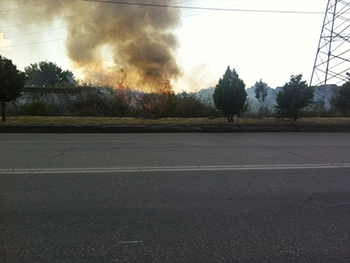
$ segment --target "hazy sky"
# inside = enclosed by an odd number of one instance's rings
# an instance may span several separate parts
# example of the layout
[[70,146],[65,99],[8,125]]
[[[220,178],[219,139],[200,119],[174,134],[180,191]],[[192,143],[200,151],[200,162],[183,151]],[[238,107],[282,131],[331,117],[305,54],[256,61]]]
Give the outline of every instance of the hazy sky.
[[[174,10],[173,16],[168,16],[162,20],[166,28],[149,24],[153,33],[162,32],[159,45],[171,43],[170,51],[175,57],[178,65],[161,74],[173,74],[172,83],[176,90],[198,91],[203,88],[215,86],[218,80],[223,75],[228,65],[235,69],[246,84],[248,88],[261,79],[273,88],[284,85],[289,80],[290,76],[302,73],[305,79],[309,82],[315,57],[327,2],[326,0],[190,0],[161,1],[139,1],[143,3],[175,4],[188,7],[200,7],[255,10],[295,11],[308,12],[320,12],[315,14],[276,12],[216,11],[189,9],[180,9]],[[74,12],[67,13],[51,10],[52,14],[44,17],[34,11],[48,4],[59,3],[64,4],[59,8],[69,10],[71,2],[78,3],[78,0],[71,1],[65,0],[0,0],[0,54],[10,59],[21,69],[32,63],[46,60],[55,62],[64,69],[70,69],[78,76],[82,76],[82,61],[72,63],[72,54],[68,54],[67,47],[67,40],[68,30],[71,38],[75,26],[79,26],[82,22],[74,19],[84,15],[85,19],[89,17],[88,8],[101,8],[100,5],[110,8],[111,4],[101,4],[86,2],[80,2],[74,6]],[[100,57],[101,63],[109,65],[112,71],[118,60],[109,56],[111,47],[104,46],[105,52]],[[166,12],[164,8],[153,8],[152,16],[162,16]],[[20,13],[21,17],[29,13],[37,14],[24,19],[15,15]],[[105,38],[109,40],[108,34],[119,34],[108,30],[103,33]],[[93,80],[95,75],[90,75],[85,71],[85,78]],[[96,35],[90,33],[89,37],[92,42],[96,41]],[[136,17],[130,17],[129,23],[135,23]],[[148,7],[139,7],[137,14],[141,15],[142,9]],[[175,38],[169,38],[165,32],[170,32]],[[144,21],[140,19],[139,26],[144,27]],[[123,45],[119,37],[117,45]],[[69,16],[70,24],[66,24]],[[127,35],[123,36],[127,43]]]

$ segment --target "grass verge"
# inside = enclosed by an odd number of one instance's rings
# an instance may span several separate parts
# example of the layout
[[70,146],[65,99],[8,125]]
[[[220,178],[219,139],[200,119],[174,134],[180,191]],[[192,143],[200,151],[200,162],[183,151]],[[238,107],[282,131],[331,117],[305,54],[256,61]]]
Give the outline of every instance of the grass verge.
[[153,126],[157,125],[162,126],[233,126],[241,126],[250,125],[257,126],[302,125],[311,125],[316,126],[323,125],[346,126],[350,125],[350,118],[302,118],[295,122],[289,119],[267,118],[260,119],[256,118],[236,118],[233,123],[228,123],[226,118],[217,118],[213,119],[203,118],[169,118],[153,119],[131,118],[96,117],[48,117],[14,116],[7,117],[6,122],[0,122],[0,125],[4,126],[25,125],[63,126],[67,125],[82,126],[141,126]]

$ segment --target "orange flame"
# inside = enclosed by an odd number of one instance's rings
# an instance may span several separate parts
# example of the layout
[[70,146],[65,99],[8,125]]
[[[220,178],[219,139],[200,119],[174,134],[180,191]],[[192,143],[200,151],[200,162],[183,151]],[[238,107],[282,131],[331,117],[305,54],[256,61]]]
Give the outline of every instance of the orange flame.
[[165,93],[166,99],[170,98],[169,97],[169,96],[171,89],[171,87],[170,82],[167,78],[164,82],[163,92]]

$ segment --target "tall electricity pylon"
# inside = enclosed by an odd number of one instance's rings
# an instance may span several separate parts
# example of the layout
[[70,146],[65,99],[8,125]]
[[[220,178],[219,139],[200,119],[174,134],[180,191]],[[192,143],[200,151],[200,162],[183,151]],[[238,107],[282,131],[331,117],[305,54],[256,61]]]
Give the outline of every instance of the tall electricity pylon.
[[350,73],[350,1],[336,0],[328,0],[327,8],[326,10],[320,38],[315,61],[310,82],[310,86],[317,86],[331,84],[340,85],[349,80],[349,76],[345,73]]

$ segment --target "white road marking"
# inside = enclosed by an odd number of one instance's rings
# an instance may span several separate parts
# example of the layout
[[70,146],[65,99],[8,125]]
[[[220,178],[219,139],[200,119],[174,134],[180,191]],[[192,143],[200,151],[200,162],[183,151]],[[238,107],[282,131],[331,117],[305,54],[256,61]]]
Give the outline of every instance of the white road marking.
[[199,171],[233,171],[266,170],[281,170],[304,169],[339,169],[350,168],[350,163],[326,163],[322,164],[288,164],[266,165],[239,165],[205,166],[174,166],[164,167],[160,166],[152,167],[113,167],[105,168],[101,167],[89,168],[41,168],[19,169],[0,169],[0,174],[8,174],[6,175],[15,174],[64,174],[87,173],[135,173],[156,172]]

